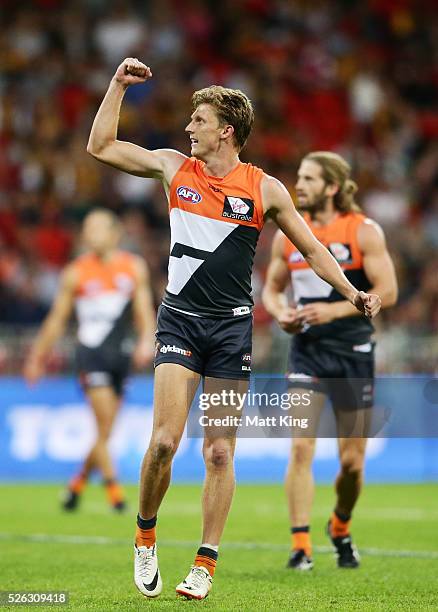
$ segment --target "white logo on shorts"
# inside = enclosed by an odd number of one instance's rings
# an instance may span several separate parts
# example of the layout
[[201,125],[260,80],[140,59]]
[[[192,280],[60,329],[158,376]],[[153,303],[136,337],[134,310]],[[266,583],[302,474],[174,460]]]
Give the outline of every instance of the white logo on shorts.
[[186,350],[175,346],[176,345],[164,345],[159,349],[161,353],[166,354],[169,352],[191,357],[192,353],[190,350]]
[[298,373],[292,372],[287,375],[287,378],[290,380],[312,380],[314,377],[311,376],[303,373]]
[[242,307],[237,307],[232,309],[233,313],[233,316],[240,316],[248,314],[250,314],[251,310],[248,306],[240,306]]
[[85,384],[91,387],[100,386],[108,386],[110,383],[110,375],[106,372],[102,372],[96,371],[94,372],[89,372],[84,374]]

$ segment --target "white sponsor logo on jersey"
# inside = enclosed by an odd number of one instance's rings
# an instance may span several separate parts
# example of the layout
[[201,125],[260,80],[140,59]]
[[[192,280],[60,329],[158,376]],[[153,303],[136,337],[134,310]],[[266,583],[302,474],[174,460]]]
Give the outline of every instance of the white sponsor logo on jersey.
[[250,199],[233,196],[225,196],[224,205],[222,216],[226,218],[246,222],[252,222],[254,213],[254,201]]
[[250,208],[242,199],[235,197],[228,196],[228,200],[233,211],[233,212],[241,214],[246,215],[250,209]]
[[348,245],[337,242],[329,244],[329,249],[338,262],[346,262],[351,260],[351,253]]

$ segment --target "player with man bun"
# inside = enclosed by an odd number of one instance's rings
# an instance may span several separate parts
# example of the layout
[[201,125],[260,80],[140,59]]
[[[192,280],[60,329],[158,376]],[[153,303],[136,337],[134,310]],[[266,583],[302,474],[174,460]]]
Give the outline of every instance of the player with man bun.
[[[292,550],[288,566],[295,569],[307,570],[313,567],[310,527],[310,515],[314,492],[312,465],[319,417],[327,397],[331,399],[337,419],[341,469],[336,481],[336,503],[327,529],[336,550],[339,567],[358,567],[359,559],[351,540],[350,529],[351,516],[361,490],[366,443],[367,425],[373,400],[374,355],[373,328],[370,318],[364,316],[347,301],[343,295],[317,275],[295,246],[282,231],[278,231],[274,239],[263,297],[264,305],[283,329],[292,335],[288,367],[289,383],[296,393],[312,390],[312,404],[305,414],[312,419],[312,428],[305,434],[294,439],[286,480],[292,538]],[[379,294],[384,308],[393,305],[397,297],[397,283],[392,262],[386,248],[383,232],[379,226],[362,214],[354,198],[358,186],[350,177],[350,166],[341,156],[331,152],[321,151],[307,154],[300,164],[296,186],[297,204],[309,229],[337,260],[347,278],[361,290]],[[294,303],[289,305],[284,291],[289,283],[293,283]]]

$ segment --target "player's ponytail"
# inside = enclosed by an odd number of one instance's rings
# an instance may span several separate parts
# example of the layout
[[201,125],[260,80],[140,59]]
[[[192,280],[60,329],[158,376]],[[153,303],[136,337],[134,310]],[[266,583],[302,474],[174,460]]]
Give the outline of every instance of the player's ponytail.
[[[358,190],[358,186],[354,180],[350,179],[346,179],[341,188],[339,193],[334,196],[335,204],[339,210],[347,212],[348,211],[357,211],[361,208],[355,203],[354,196]],[[339,195],[338,199],[335,197]]]
[[324,180],[327,184],[334,184],[340,186],[333,198],[335,207],[341,212],[361,211],[355,200],[355,195],[358,190],[357,184],[350,178],[351,168],[347,161],[342,157],[335,153],[324,151],[317,151],[309,154],[304,158],[318,163],[321,167]]

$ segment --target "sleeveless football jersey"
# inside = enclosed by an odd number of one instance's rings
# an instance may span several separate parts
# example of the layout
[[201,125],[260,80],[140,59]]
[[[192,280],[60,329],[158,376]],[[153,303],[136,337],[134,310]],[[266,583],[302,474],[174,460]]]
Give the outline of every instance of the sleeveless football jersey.
[[78,324],[78,339],[81,344],[89,348],[99,348],[111,345],[112,348],[118,348],[130,332],[132,319],[132,299],[136,283],[135,262],[135,256],[123,251],[117,251],[109,261],[104,261],[94,254],[86,254],[76,259],[73,264],[78,279],[75,298],[75,307]]
[[163,302],[165,306],[196,316],[225,318],[250,314],[253,304],[251,289],[251,273],[257,241],[264,222],[260,185],[264,174],[262,170],[250,164],[240,163],[224,178],[206,175],[204,171],[205,163],[194,158],[187,158],[176,174],[170,186],[169,205],[171,236],[171,245],[168,274],[169,278]]
[[[325,245],[338,262],[348,280],[359,290],[368,291],[371,286],[363,269],[362,255],[358,243],[357,235],[359,226],[363,223],[366,217],[361,214],[352,212],[340,215],[327,225],[323,226],[313,226],[309,214],[303,217],[314,234],[323,245]],[[291,278],[295,302],[299,307],[309,303],[319,301],[334,302],[346,299],[316,274],[293,244],[284,236],[284,256],[291,273]],[[366,353],[371,351],[370,338],[374,329],[369,318],[362,316],[353,316],[335,320],[327,324],[310,326],[306,326],[301,336],[317,339],[332,344],[347,344],[353,346],[353,351]]]

